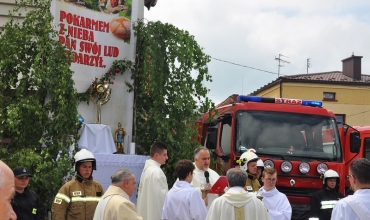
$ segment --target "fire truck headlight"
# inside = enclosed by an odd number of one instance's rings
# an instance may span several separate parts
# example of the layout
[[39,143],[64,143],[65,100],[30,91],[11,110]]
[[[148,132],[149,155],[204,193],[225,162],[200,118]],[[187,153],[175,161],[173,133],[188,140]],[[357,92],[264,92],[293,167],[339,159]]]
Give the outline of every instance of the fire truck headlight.
[[319,163],[316,168],[318,174],[320,174],[320,175],[324,173],[328,170],[328,165],[324,163]]
[[280,167],[282,171],[282,172],[287,173],[291,171],[292,169],[292,163],[288,161],[283,161]]
[[302,162],[299,166],[299,170],[301,174],[306,174],[310,171],[310,167],[309,163],[306,162]]
[[275,166],[274,162],[271,160],[265,160],[264,163],[264,167],[267,168],[269,167],[274,168]]

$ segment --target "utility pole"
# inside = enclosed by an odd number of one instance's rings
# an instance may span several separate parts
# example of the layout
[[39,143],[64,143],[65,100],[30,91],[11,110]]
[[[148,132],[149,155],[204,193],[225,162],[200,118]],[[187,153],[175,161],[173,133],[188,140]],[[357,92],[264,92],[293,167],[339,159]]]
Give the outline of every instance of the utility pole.
[[290,58],[281,54],[279,54],[279,57],[275,57],[275,60],[278,60],[278,78],[280,74],[280,67],[284,67],[284,66],[280,64],[282,63],[289,63],[287,64],[291,63],[285,60],[281,59],[281,57],[283,57]]
[[307,61],[307,73],[308,75],[308,70],[310,67],[310,58],[308,58]]

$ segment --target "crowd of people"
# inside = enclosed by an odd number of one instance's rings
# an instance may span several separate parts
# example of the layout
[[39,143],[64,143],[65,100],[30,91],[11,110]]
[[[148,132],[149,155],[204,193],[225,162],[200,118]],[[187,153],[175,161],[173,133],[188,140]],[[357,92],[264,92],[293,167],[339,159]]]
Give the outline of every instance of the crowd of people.
[[[142,172],[138,187],[137,208],[129,199],[137,188],[137,181],[134,174],[130,170],[122,168],[113,173],[111,177],[111,184],[105,193],[101,184],[94,180],[92,174],[96,167],[96,161],[93,154],[86,149],[82,149],[74,155],[74,162],[75,178],[64,184],[56,195],[52,205],[52,220],[59,220],[87,220],[112,220],[116,219],[129,220],[218,220],[230,219],[287,220],[291,219],[292,209],[286,195],[278,191],[275,185],[278,179],[276,170],[271,167],[264,168],[261,164],[261,159],[252,151],[244,152],[238,161],[239,167],[229,169],[226,173],[226,177],[228,185],[222,195],[210,198],[212,194],[204,195],[201,191],[211,189],[220,177],[215,171],[210,168],[210,151],[204,147],[197,148],[194,152],[194,162],[184,159],[178,161],[174,169],[178,178],[172,188],[168,191],[167,179],[161,167],[168,159],[166,143],[156,142],[150,148],[150,158],[146,162]],[[346,177],[349,181],[354,195],[345,197],[338,191],[340,178],[336,170],[328,169],[323,176],[323,187],[311,197],[310,217],[321,220],[332,219],[357,220],[368,219],[370,215],[370,201],[368,197],[370,193],[370,161],[364,158],[360,158],[353,161],[349,169],[349,173]],[[27,187],[32,175],[26,167],[18,166],[12,170],[0,159],[0,219],[45,220],[45,209],[41,200],[38,195]]]

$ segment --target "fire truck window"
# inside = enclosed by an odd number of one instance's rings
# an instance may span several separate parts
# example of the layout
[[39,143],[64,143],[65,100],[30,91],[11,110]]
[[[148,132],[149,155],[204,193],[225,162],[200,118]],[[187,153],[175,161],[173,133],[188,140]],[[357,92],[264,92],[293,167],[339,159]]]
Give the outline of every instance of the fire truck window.
[[257,153],[280,156],[283,155],[288,155],[299,158],[301,156],[308,158],[320,158],[332,161],[339,161],[342,157],[338,133],[336,131],[337,126],[333,118],[300,114],[284,113],[256,111],[241,111],[237,113],[235,130],[235,152],[238,156],[245,149],[254,148]]
[[365,138],[364,140],[365,154],[365,158],[369,160],[370,160],[370,138]]
[[[227,155],[230,154],[230,149],[231,131],[231,126],[228,122],[228,119],[226,122],[222,124],[221,143],[221,147],[223,155]],[[231,123],[231,120],[230,121]]]

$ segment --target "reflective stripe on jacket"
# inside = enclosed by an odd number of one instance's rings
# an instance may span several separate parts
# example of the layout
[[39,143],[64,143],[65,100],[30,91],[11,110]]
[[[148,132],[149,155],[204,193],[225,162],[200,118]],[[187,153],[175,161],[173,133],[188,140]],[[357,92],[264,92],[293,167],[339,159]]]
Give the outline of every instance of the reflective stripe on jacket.
[[101,184],[96,181],[92,180],[83,180],[80,182],[76,179],[75,179],[68,182],[62,186],[55,198],[52,205],[52,212],[53,220],[92,220],[94,215],[97,204],[104,192]]

